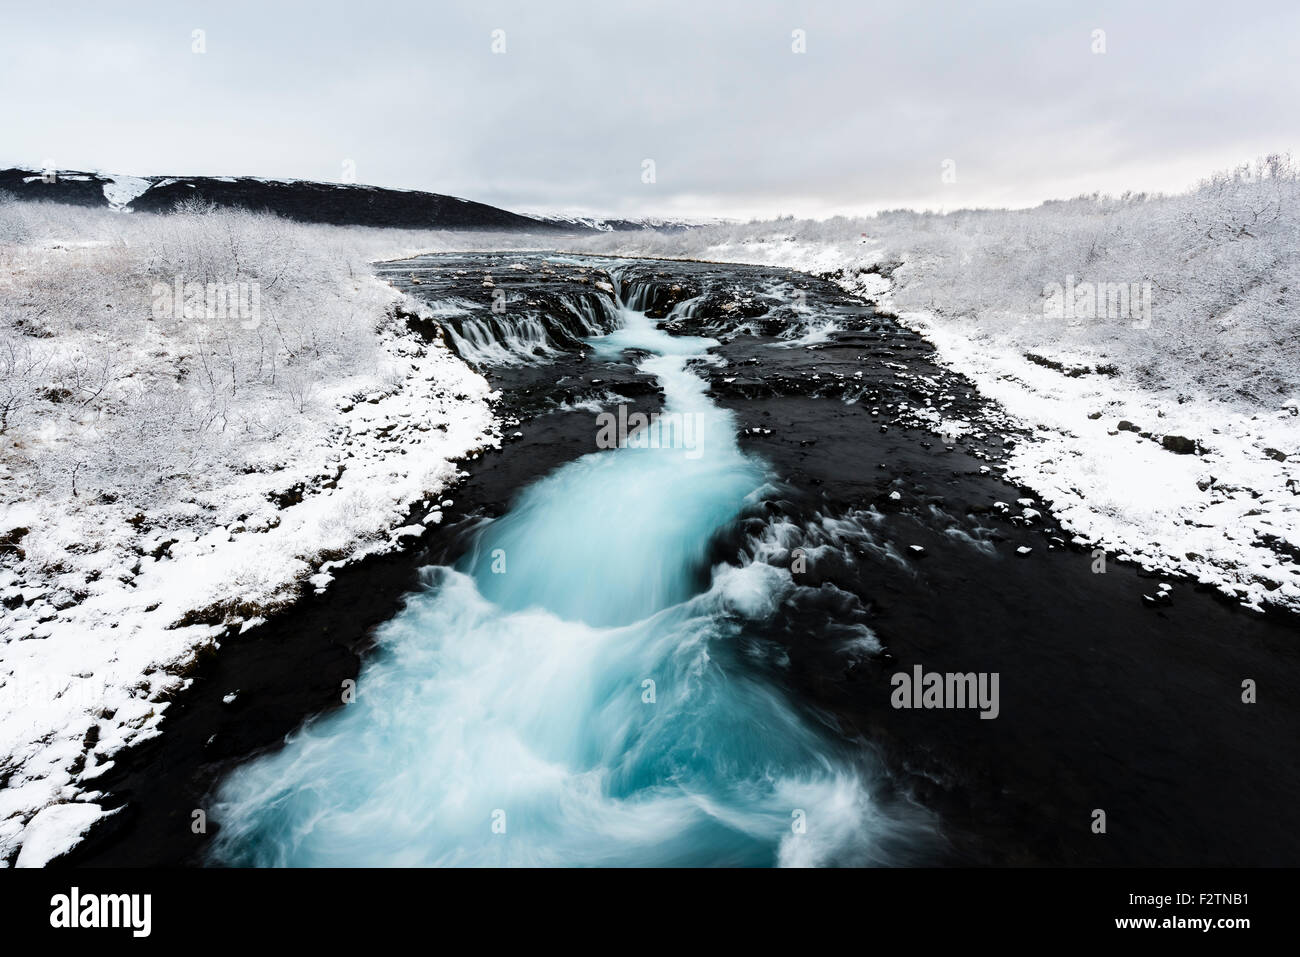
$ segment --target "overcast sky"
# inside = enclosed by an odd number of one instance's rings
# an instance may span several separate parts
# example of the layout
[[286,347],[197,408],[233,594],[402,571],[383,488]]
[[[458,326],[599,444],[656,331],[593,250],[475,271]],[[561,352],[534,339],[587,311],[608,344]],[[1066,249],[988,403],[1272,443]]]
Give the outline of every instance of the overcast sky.
[[[0,164],[135,173],[181,173],[340,180],[352,160],[356,182],[450,193],[518,210],[694,216],[827,215],[901,206],[1027,205],[1092,190],[1181,189],[1207,173],[1270,151],[1300,152],[1300,4],[1293,2],[921,2],[707,0],[366,3],[176,2],[101,3],[5,4],[0,30]],[[645,160],[654,160],[654,183],[643,182]],[[795,30],[802,30],[807,52],[795,53]],[[1104,53],[1095,52],[1094,30],[1104,30]],[[504,31],[504,52],[493,52],[496,30]],[[193,52],[199,29],[207,52]]]

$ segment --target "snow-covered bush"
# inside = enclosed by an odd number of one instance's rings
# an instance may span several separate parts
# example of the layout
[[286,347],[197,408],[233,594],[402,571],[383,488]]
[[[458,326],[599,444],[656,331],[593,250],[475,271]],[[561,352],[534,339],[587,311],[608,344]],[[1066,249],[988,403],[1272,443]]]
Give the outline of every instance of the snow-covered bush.
[[[971,337],[997,339],[1029,349],[1046,347],[1117,365],[1119,373],[1136,384],[1274,407],[1300,396],[1300,180],[1289,156],[1273,156],[1210,177],[1193,190],[1177,195],[1086,196],[1021,210],[961,210],[945,214],[899,210],[861,218],[836,217],[822,221],[787,219],[712,226],[673,234],[605,233],[572,243],[583,250],[654,256],[692,257],[786,264],[814,270],[870,269],[873,264],[903,263],[893,274],[892,302],[902,311],[926,311]],[[1068,282],[1133,286],[1150,292],[1149,323],[1139,315],[1070,319],[1050,317],[1048,289]]]
[[[236,629],[253,626],[309,589],[327,588],[337,565],[398,546],[394,532],[459,474],[455,463],[498,441],[486,382],[446,349],[425,342],[395,316],[400,294],[374,276],[370,261],[467,243],[462,235],[300,224],[267,215],[189,203],[164,216],[27,202],[0,203],[0,714],[0,766],[5,769],[4,801],[0,801],[0,866],[11,862],[36,811],[76,796],[117,749],[154,733],[198,650]],[[481,234],[473,240],[498,248],[529,241]]]

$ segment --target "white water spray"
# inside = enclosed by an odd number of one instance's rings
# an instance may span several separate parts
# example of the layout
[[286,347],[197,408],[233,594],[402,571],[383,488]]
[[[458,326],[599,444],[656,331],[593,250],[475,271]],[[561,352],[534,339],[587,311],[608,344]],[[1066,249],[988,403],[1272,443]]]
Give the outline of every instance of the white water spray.
[[237,768],[219,788],[213,859],[220,863],[264,865],[747,865],[887,862],[886,845],[913,826],[880,809],[870,796],[869,763],[792,707],[744,658],[747,622],[769,614],[792,585],[788,571],[764,564],[708,567],[710,540],[737,518],[766,482],[763,470],[737,448],[732,414],[715,406],[686,360],[706,356],[712,340],[668,336],[637,310],[624,308],[622,328],[589,342],[601,356],[637,347],[654,353],[642,366],[661,380],[668,411],[699,415],[706,424],[701,455],[677,448],[620,448],[584,456],[528,488],[508,514],[487,526],[459,568],[426,569],[426,585],[378,635],[378,649],[361,674],[355,702],[305,726],[280,751]]

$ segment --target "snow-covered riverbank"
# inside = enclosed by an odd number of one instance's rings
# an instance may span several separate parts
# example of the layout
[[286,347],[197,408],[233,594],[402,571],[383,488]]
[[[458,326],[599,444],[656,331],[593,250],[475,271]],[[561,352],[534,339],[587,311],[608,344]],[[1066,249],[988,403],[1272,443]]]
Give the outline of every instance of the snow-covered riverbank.
[[[255,628],[264,615],[293,601],[303,588],[327,589],[333,568],[399,545],[441,519],[439,494],[459,473],[455,462],[498,440],[485,381],[444,348],[425,348],[413,335],[395,333],[384,340],[386,351],[410,370],[400,387],[341,405],[333,428],[303,443],[271,476],[260,472],[213,492],[211,529],[183,532],[128,525],[111,547],[97,551],[100,575],[80,601],[60,610],[54,602],[63,578],[25,564],[4,571],[4,593],[14,604],[2,626],[5,677],[0,747],[11,770],[0,806],[0,851],[33,844],[46,850],[19,856],[19,864],[40,864],[43,856],[65,850],[94,817],[89,808],[70,818],[61,801],[93,802],[96,777],[110,765],[117,750],[156,735],[170,696],[186,687],[188,667],[232,633]],[[43,551],[67,550],[74,535],[88,541],[85,524],[105,521],[91,509],[43,510],[37,502],[7,507],[5,527],[20,521]],[[283,507],[267,497],[271,488],[285,492],[302,484],[301,501]],[[23,812],[47,808],[27,823]]]
[[[1170,197],[1083,198],[1021,211],[960,212],[944,216],[899,212],[858,220],[794,221],[713,227],[670,236],[619,235],[583,240],[580,248],[628,255],[671,256],[783,266],[833,278],[845,289],[888,308],[938,346],[942,362],[965,375],[1033,434],[1012,453],[1009,475],[1037,491],[1078,540],[1150,568],[1207,582],[1250,608],[1300,609],[1300,402],[1300,184],[1286,159],[1275,159],[1213,178],[1192,193]],[[1054,285],[1082,295],[1092,283],[1095,313],[1054,311],[1050,291]],[[1107,295],[1122,284],[1127,306],[1108,309]]]
[[[8,358],[0,399],[9,402],[2,457],[0,595],[0,864],[39,865],[67,849],[100,816],[95,783],[121,749],[152,737],[195,663],[228,636],[248,630],[308,589],[327,589],[333,568],[407,543],[440,517],[442,494],[466,461],[500,440],[487,382],[441,344],[411,331],[403,309],[419,307],[373,276],[362,258],[374,249],[406,249],[405,234],[346,231],[293,225],[240,213],[197,213],[189,217],[118,217],[60,207],[27,209],[28,220],[49,216],[66,240],[36,236],[3,248],[6,327],[0,342]],[[163,322],[148,309],[156,282],[171,272],[261,283],[261,316],[204,316],[194,322]],[[97,234],[107,227],[120,228],[119,243]],[[422,235],[415,243],[438,246],[441,238]]]
[[[1033,434],[1010,454],[1008,476],[1036,490],[1080,543],[1104,549],[1109,557],[1134,561],[1151,570],[1183,575],[1211,585],[1250,608],[1261,609],[1271,605],[1300,612],[1300,572],[1295,551],[1300,548],[1300,474],[1295,459],[1300,450],[1300,418],[1296,401],[1287,399],[1270,408],[1228,397],[1193,396],[1168,388],[1136,384],[1127,376],[1097,372],[1122,360],[1118,349],[1085,349],[1048,341],[1027,348],[1043,317],[1028,315],[1006,330],[974,320],[952,320],[929,310],[899,310],[891,284],[870,269],[889,258],[879,245],[848,256],[841,250],[796,248],[785,262],[778,245],[766,244],[769,262],[817,273],[837,273],[839,285],[898,313],[900,320],[936,344],[942,363],[964,375]],[[715,253],[727,259],[744,257],[747,252],[722,248]]]
[[[895,312],[1031,434],[1010,453],[1009,475],[1034,490],[1078,541],[1160,571],[1203,580],[1249,607],[1300,610],[1300,323],[1300,214],[1295,173],[1286,166],[1213,180],[1184,197],[1080,200],[1025,210],[714,226],[669,234],[611,233],[559,242],[554,236],[430,233],[299,225],[256,214],[193,207],[165,217],[17,203],[0,205],[0,708],[0,864],[40,865],[68,848],[100,816],[96,781],[121,749],[154,735],[198,657],[311,589],[326,587],[336,564],[399,546],[433,521],[459,461],[500,440],[488,383],[442,346],[413,334],[399,310],[416,307],[373,276],[368,262],[420,250],[567,247],[583,251],[782,266],[832,278],[845,289]],[[257,292],[257,313],[188,317],[157,311],[159,293],[192,281]],[[1125,314],[1073,321],[1051,312],[1048,289],[1078,281],[1134,290]]]

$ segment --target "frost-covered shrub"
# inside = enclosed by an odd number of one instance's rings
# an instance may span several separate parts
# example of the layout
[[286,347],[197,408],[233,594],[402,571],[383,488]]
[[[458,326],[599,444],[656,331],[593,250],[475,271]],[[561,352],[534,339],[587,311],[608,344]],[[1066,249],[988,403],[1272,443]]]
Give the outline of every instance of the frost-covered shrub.
[[[335,410],[349,395],[397,389],[391,358],[381,346],[385,312],[397,293],[374,280],[370,262],[439,249],[532,247],[542,245],[535,236],[340,227],[299,223],[260,213],[187,202],[167,214],[133,213],[0,198],[0,476],[0,507],[27,500],[104,506],[114,513],[109,525],[136,514],[201,530],[216,520],[222,489],[239,476],[283,470],[297,448],[322,441],[335,423]],[[190,284],[201,293],[197,313],[186,308]],[[255,304],[255,312],[221,307]]]
[[[941,321],[962,325],[965,333],[1028,349],[1045,347],[1086,353],[1117,363],[1122,374],[1148,386],[1275,406],[1300,394],[1300,186],[1291,158],[1272,155],[1250,165],[1217,174],[1180,195],[1085,196],[1022,210],[962,210],[946,214],[900,210],[869,217],[768,221],[712,226],[674,234],[605,234],[571,243],[579,249],[637,255],[743,259],[816,268],[817,263],[903,262],[894,274],[893,303],[903,311],[928,310]],[[1047,288],[1068,280],[1098,284],[1136,284],[1151,291],[1150,323],[1104,317],[1073,322],[1048,317]]]
[[5,191],[0,191],[0,246],[25,242],[29,234],[26,217],[23,213],[23,208],[15,199],[12,194]]
[[[222,474],[245,466],[238,448],[303,427],[314,397],[347,377],[372,374],[378,359],[374,326],[355,317],[383,313],[382,293],[359,280],[342,284],[340,277],[366,275],[365,259],[346,244],[315,242],[330,228],[301,226],[266,215],[186,204],[171,215],[125,214],[46,204],[8,202],[0,210],[0,255],[5,266],[0,288],[0,454],[19,482],[9,484],[11,494],[48,493],[126,497],[143,507],[190,489],[220,484]],[[159,295],[191,284],[256,290],[257,315],[219,309],[194,315],[158,309]]]

